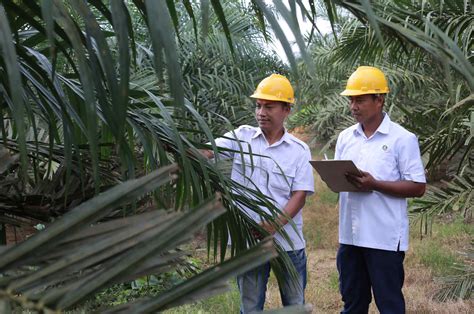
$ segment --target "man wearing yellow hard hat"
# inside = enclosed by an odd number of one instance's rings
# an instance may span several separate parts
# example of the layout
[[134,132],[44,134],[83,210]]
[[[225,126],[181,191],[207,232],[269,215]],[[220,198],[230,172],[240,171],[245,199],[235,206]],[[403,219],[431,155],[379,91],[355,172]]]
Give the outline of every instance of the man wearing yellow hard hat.
[[389,91],[387,81],[383,72],[375,67],[361,66],[348,79],[346,89],[340,94],[349,97],[351,113],[358,123],[341,132],[336,143],[335,159],[352,160],[361,171],[361,176],[347,175],[348,180],[358,188],[360,192],[341,192],[339,199],[339,239],[340,245],[337,255],[337,266],[339,273],[340,290],[344,304],[343,313],[367,313],[372,297],[371,288],[380,313],[405,313],[405,304],[402,289],[404,278],[403,259],[408,248],[409,228],[406,198],[423,196],[425,189],[425,173],[416,136],[399,125],[391,121],[387,113],[383,111],[385,96]]
[[[241,208],[248,216],[267,230],[288,254],[298,274],[298,282],[291,282],[289,276],[279,285],[283,305],[304,304],[304,291],[306,284],[306,265],[305,242],[302,231],[302,209],[305,203],[306,196],[314,192],[314,182],[310,164],[311,154],[307,145],[286,131],[284,123],[291,111],[291,107],[294,102],[294,91],[288,79],[280,74],[272,74],[259,83],[256,90],[250,97],[256,99],[255,113],[258,127],[244,125],[230,132],[226,133],[224,137],[216,139],[216,145],[236,152],[234,153],[221,153],[221,157],[233,158],[232,179],[247,187],[253,188],[257,187],[261,192],[274,200],[274,204],[286,214],[276,218],[290,239],[291,244],[283,237],[281,233],[250,208]],[[241,313],[247,313],[262,311],[264,306],[266,288],[270,272],[270,264],[268,263],[237,277],[237,281],[241,297]],[[212,153],[207,150],[207,156],[212,158]],[[287,219],[292,219],[293,225],[289,224]],[[266,207],[260,208],[270,214]],[[244,154],[239,153],[242,149]]]

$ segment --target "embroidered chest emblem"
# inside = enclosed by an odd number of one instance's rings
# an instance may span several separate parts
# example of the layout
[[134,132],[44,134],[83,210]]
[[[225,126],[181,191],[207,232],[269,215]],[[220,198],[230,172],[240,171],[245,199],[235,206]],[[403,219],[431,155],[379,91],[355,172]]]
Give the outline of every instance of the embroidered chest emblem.
[[382,148],[383,151],[387,151],[388,147],[387,145],[383,145]]

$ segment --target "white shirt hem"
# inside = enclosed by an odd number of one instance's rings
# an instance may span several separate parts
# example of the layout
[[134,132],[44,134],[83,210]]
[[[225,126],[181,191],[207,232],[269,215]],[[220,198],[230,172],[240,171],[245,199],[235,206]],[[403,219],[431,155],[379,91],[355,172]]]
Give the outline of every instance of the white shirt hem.
[[400,243],[400,247],[398,249],[398,242],[394,245],[389,245],[377,243],[363,242],[349,241],[341,239],[339,241],[340,244],[350,245],[367,248],[384,250],[391,251],[397,251],[397,249],[400,251],[407,251],[408,249],[408,245],[406,244]]

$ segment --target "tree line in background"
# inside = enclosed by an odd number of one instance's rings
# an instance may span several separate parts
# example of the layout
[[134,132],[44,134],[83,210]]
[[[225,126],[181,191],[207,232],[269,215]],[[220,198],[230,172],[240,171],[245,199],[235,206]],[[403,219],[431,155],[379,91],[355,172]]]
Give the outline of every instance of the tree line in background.
[[[187,268],[185,255],[178,246],[206,225],[209,249],[220,262],[217,266],[198,274],[156,297],[117,307],[110,311],[156,311],[222,291],[225,280],[276,256],[278,249],[267,239],[248,251],[246,243],[257,244],[250,230],[258,227],[238,210],[239,204],[254,208],[267,205],[276,215],[279,211],[261,192],[242,188],[228,178],[229,162],[208,163],[196,152],[207,142],[215,149],[213,138],[236,125],[253,122],[253,106],[247,98],[259,80],[272,72],[289,73],[298,84],[300,109],[290,121],[293,126],[309,126],[315,131],[318,141],[330,143],[339,130],[353,122],[348,115],[347,102],[338,94],[349,74],[359,63],[379,66],[388,74],[392,88],[387,110],[402,124],[419,135],[429,171],[447,162],[451,170],[449,185],[433,189],[413,207],[412,212],[426,223],[433,215],[450,211],[460,211],[468,220],[472,215],[472,137],[474,133],[472,44],[473,8],[469,1],[365,1],[328,1],[314,2],[289,1],[289,9],[280,1],[274,1],[272,10],[261,0],[245,1],[74,1],[45,0],[41,1],[0,1],[0,107],[2,136],[0,150],[0,222],[4,225],[46,224],[46,228],[21,244],[1,248],[0,271],[0,296],[22,306],[37,310],[74,308],[107,286],[178,267]],[[334,33],[323,36],[315,29],[305,37],[298,30],[297,10],[313,23],[317,16],[325,16],[331,21]],[[302,54],[295,57],[273,11],[288,22]],[[270,29],[284,46],[290,65],[289,69],[268,47]],[[472,268],[466,268],[468,276],[445,296],[466,295],[466,283],[472,287]],[[231,259],[224,261],[228,234],[232,237]],[[289,265],[282,257],[273,261],[281,272]]]

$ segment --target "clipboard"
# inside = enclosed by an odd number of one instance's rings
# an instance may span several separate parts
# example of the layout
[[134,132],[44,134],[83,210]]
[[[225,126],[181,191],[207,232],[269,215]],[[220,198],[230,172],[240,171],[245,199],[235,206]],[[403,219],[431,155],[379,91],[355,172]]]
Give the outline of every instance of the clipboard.
[[345,174],[348,173],[359,175],[360,171],[351,160],[325,160],[315,161],[313,160],[309,162],[313,167],[316,170],[323,180],[333,192],[358,192],[359,190],[352,184],[347,180]]

